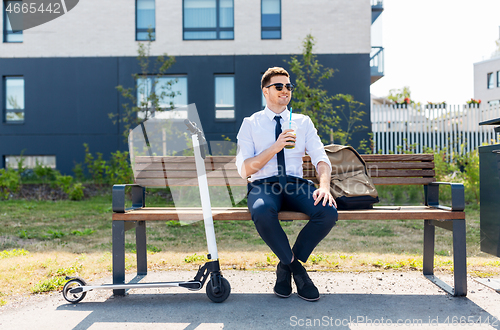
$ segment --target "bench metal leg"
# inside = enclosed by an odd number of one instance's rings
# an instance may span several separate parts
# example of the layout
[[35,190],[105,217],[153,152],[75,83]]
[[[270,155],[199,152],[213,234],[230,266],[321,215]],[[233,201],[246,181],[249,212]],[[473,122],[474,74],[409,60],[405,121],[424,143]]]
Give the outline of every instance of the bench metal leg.
[[136,237],[137,271],[137,275],[147,275],[147,255],[146,232],[146,228],[145,221],[138,221],[135,228],[136,232]]
[[466,296],[467,292],[467,281],[466,258],[466,231],[465,220],[453,220],[453,236],[454,270],[454,276],[455,296]]
[[[112,228],[112,252],[113,284],[125,284],[125,221],[113,221]],[[125,295],[125,289],[117,289],[112,291],[114,295]]]
[[424,227],[424,235],[423,258],[423,275],[433,275],[434,265],[434,261],[435,239],[435,227],[432,225],[430,220],[425,220]]
[[[448,293],[455,296],[465,296],[467,292],[466,263],[466,243],[465,220],[462,219],[442,222],[431,220],[425,220],[424,229],[423,271],[423,275],[435,284]],[[454,289],[450,286],[435,276],[433,271],[434,267],[435,226],[437,226],[453,231],[454,271]]]

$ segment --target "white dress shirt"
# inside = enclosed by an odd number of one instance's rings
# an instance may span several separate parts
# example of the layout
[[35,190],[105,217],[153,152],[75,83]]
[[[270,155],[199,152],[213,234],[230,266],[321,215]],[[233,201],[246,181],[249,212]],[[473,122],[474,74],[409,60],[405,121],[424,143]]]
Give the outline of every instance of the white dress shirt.
[[[244,119],[237,136],[238,150],[236,161],[238,172],[241,176],[242,165],[245,160],[260,154],[265,150],[272,146],[276,140],[275,135],[276,120],[274,120],[274,116],[281,116],[281,123],[290,119],[290,112],[288,108],[279,114],[275,113],[267,107],[263,110],[255,113],[251,116]],[[296,141],[294,149],[288,149],[284,148],[286,173],[288,175],[303,178],[302,157],[307,153],[311,158],[312,162],[317,170],[317,165],[321,160],[329,165],[331,170],[331,164],[324,150],[324,146],[319,137],[313,123],[308,116],[292,113],[292,121],[297,124]],[[277,155],[274,155],[272,159],[258,171],[249,177],[249,181],[253,181],[278,175]],[[283,132],[288,127],[282,127]]]

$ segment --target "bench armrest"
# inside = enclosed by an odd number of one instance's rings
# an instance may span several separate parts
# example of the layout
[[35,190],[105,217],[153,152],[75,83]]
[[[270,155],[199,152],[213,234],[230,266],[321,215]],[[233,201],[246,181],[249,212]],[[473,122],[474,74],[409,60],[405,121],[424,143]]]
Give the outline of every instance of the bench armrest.
[[[425,200],[426,205],[437,208],[442,209],[453,211],[463,211],[465,208],[465,202],[464,185],[460,183],[437,182],[433,182],[425,186],[426,190],[426,202]],[[447,185],[451,186],[451,194],[452,202],[451,208],[439,204],[439,185]]]
[[[145,207],[145,188],[139,185],[135,184],[114,184],[112,191],[112,211],[116,213],[123,213],[127,210],[132,209],[136,209],[140,208]],[[126,186],[132,186],[132,207],[125,210],[125,190]]]

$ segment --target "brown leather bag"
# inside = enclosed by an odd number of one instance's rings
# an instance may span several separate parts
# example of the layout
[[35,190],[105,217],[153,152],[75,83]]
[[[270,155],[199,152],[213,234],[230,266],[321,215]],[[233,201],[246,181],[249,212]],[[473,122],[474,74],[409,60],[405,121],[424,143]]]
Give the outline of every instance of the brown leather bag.
[[341,210],[356,209],[364,209],[373,208],[373,204],[379,202],[377,191],[367,170],[366,164],[359,154],[354,148],[347,146],[333,144],[325,146],[325,151],[332,165],[332,169],[330,185],[330,190],[337,203],[337,208]]

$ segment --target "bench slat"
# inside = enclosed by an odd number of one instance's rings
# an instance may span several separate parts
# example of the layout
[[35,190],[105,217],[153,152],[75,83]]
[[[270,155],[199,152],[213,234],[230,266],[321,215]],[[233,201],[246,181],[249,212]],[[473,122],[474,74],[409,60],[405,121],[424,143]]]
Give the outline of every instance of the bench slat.
[[[435,177],[424,178],[402,177],[373,177],[372,180],[375,185],[425,185],[436,181]],[[198,186],[198,182],[197,178],[184,178],[186,179],[177,178],[175,179],[137,179],[136,183],[142,186],[149,187],[165,187],[167,181],[169,186]],[[227,181],[223,178],[207,178],[209,186],[224,186],[228,184],[232,186],[246,186],[247,184],[246,180],[239,178],[228,178]],[[304,177],[316,182],[316,178],[310,177]]]
[[[183,163],[185,164],[177,163],[145,163],[135,164],[136,171],[162,171],[163,169],[168,170],[177,170],[181,169],[186,170],[196,171],[196,166],[194,162],[189,163]],[[205,167],[207,171],[211,171],[213,169],[213,165],[207,162]]]
[[436,179],[432,177],[433,178],[381,178],[376,177],[372,178],[372,180],[375,185],[424,185],[428,184],[432,182],[436,182]]
[[[137,179],[136,183],[142,186],[149,187],[165,187],[168,182],[168,186],[198,186],[198,178],[176,178],[174,179]],[[224,186],[228,184],[232,186],[246,186],[248,182],[244,179],[240,178],[228,178],[227,181],[223,178],[215,178],[207,177],[208,185],[211,186]]]
[[[339,211],[339,220],[442,220],[465,219],[465,212],[457,211],[452,212],[425,206],[408,206],[394,207],[389,206],[385,207],[374,207],[373,209],[359,210]],[[168,221],[173,220],[196,221],[203,219],[203,213],[201,208],[171,208],[149,207],[146,209],[133,210],[126,213],[113,213],[112,220],[140,221],[143,220],[152,221]],[[251,214],[246,207],[228,209],[224,208],[212,208],[213,220],[251,220]],[[296,212],[283,211],[279,213],[279,220],[307,220],[309,219],[305,214]]]
[[[165,162],[178,163],[194,163],[194,156],[151,156],[153,157],[145,156],[138,156],[134,159],[136,163],[161,163],[163,159]],[[235,160],[235,156],[208,156],[204,159],[206,163],[226,163],[231,162]]]
[[[167,177],[168,179],[179,178],[197,178],[197,171],[168,171],[165,173],[162,171],[142,171],[138,174],[137,178],[143,179],[148,178],[154,179],[155,178],[163,178]],[[223,178],[225,177],[242,179],[236,170],[228,171],[217,170],[213,171],[207,172],[207,177],[216,178]]]
[[372,178],[377,177],[432,177],[436,174],[434,170],[377,170],[372,168],[369,172],[369,173]]
[[372,155],[360,155],[366,162],[378,162],[395,161],[399,162],[400,161],[434,161],[434,154],[388,154],[390,155],[384,154],[385,155],[379,154],[374,154]]
[[[428,161],[432,162],[434,159],[434,154],[364,154],[360,156],[367,162],[401,161]],[[147,156],[138,156],[134,158],[136,163],[144,163],[159,162],[161,163],[162,159],[169,159],[168,162],[175,162],[179,163],[194,162],[193,156],[155,156],[151,157]],[[235,156],[208,156],[204,162],[227,163],[235,160]],[[302,160],[310,162],[310,156],[306,155]]]
[[[427,184],[435,181],[433,154],[411,154],[407,155],[361,155],[365,159],[374,183],[378,185],[409,185]],[[194,156],[151,157],[141,156],[136,158],[135,172],[138,177],[136,183],[144,186],[155,187],[164,187],[168,184],[174,186],[198,186]],[[219,186],[231,185],[236,186],[244,186],[248,183],[238,175],[234,156],[209,156],[205,160],[208,181],[208,185]],[[303,167],[304,178],[316,181],[316,172],[309,156],[305,156]]]
[[[369,172],[372,178],[377,177],[432,177],[436,174],[434,170],[381,170],[372,168]],[[196,178],[197,174],[196,171],[175,171],[169,170],[165,172],[161,171],[142,171],[138,173],[137,178],[142,179],[169,178],[167,179],[182,178]],[[217,170],[207,172],[207,176],[213,178],[232,178],[241,179],[236,169],[223,171],[219,169]],[[315,177],[315,171],[304,171],[304,177]]]
[[434,162],[369,162],[371,163],[367,163],[367,167],[370,169],[371,168],[386,169],[434,169],[435,165]]
[[[373,167],[385,169],[433,169],[435,165],[433,161],[416,161],[412,158],[420,158],[420,156],[429,156],[427,155],[362,155],[364,156],[384,156],[384,158],[376,159],[370,157],[370,161],[367,161],[367,167],[371,168]],[[164,159],[163,164],[160,159],[154,162],[148,161],[141,162],[136,160],[139,158],[148,158],[146,157],[137,157],[135,162],[136,170],[158,170],[169,169],[173,170],[177,169],[192,170],[196,170],[194,158],[182,157],[155,157]],[[207,169],[226,167],[227,168],[235,168],[235,157],[228,157],[220,156],[215,159],[212,157],[207,157],[205,161]],[[304,163],[302,168],[310,170],[314,169],[314,165],[310,162],[310,157],[306,155],[303,159]],[[432,154],[431,157],[423,157],[433,160]]]

